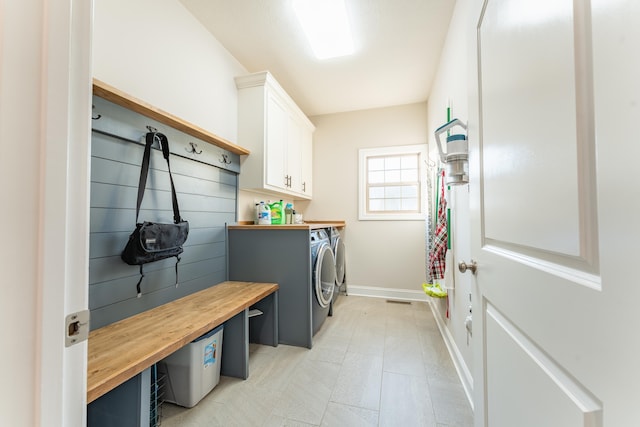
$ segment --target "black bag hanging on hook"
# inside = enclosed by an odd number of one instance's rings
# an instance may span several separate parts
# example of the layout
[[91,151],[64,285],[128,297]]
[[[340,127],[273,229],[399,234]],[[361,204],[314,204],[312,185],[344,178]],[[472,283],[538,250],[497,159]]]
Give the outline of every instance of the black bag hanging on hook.
[[[144,277],[143,268],[144,264],[176,256],[176,286],[178,286],[178,264],[180,260],[179,256],[183,251],[183,245],[188,236],[189,228],[188,222],[183,220],[180,216],[174,183],[172,177],[169,160],[170,153],[168,139],[164,134],[157,132],[148,132],[146,136],[146,141],[139,182],[136,212],[136,229],[132,232],[126,245],[121,255],[122,260],[130,265],[140,265],[140,278],[137,284],[137,296],[141,297],[141,282]],[[145,190],[149,167],[152,143],[158,139],[164,157],[167,163],[171,185],[174,220],[173,224],[147,222],[138,223],[139,213]]]

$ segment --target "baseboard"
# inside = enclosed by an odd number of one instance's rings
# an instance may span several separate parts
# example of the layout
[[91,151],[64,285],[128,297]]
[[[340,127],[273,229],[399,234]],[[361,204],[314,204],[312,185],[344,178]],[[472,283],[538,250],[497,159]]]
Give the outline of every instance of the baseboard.
[[473,397],[473,378],[457,346],[453,337],[444,323],[442,314],[439,311],[437,305],[429,301],[428,301],[442,337],[449,352],[459,377],[468,400],[473,411],[474,406]]
[[422,289],[418,290],[386,288],[363,286],[357,286],[349,284],[347,288],[347,295],[372,297],[403,301],[422,301],[427,302],[428,298]]

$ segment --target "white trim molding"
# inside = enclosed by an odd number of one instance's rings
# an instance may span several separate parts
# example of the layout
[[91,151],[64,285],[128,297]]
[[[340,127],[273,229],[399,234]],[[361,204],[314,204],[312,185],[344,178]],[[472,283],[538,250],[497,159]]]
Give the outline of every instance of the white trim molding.
[[473,392],[473,378],[471,373],[463,358],[461,353],[458,348],[453,337],[449,331],[443,320],[443,316],[439,311],[437,305],[432,303],[431,301],[428,301],[439,330],[452,359],[453,362],[472,410],[474,409]]
[[[426,197],[427,175],[425,164],[427,157],[427,144],[367,148],[360,148],[358,151],[359,162],[358,183],[358,220],[396,221],[403,220],[420,221],[424,221],[426,213],[428,208],[425,203]],[[390,211],[368,212],[368,190],[369,178],[367,170],[367,165],[368,159],[372,157],[401,156],[403,155],[417,155],[418,179],[419,186],[417,195],[418,211]],[[398,183],[391,186],[398,186],[403,184]]]
[[370,297],[392,299],[390,300],[407,301],[421,301],[428,302],[428,298],[423,290],[404,289],[386,288],[368,286],[348,285],[347,293],[350,295]]

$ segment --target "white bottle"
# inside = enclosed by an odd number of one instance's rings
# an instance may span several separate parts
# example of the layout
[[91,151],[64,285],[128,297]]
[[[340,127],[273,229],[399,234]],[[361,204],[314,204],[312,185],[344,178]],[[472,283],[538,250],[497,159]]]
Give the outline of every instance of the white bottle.
[[262,201],[261,201],[258,210],[259,208],[259,213],[258,224],[261,225],[270,225],[271,223],[271,216],[270,207]]

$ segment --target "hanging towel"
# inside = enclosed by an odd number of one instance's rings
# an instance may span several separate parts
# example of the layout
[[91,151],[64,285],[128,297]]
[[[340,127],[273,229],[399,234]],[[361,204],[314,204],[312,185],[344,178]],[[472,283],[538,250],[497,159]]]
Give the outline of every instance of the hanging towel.
[[438,206],[438,211],[436,229],[434,235],[434,240],[429,262],[431,277],[434,280],[443,279],[446,266],[447,240],[447,225],[446,202],[444,195],[444,171],[442,171],[441,188]]

